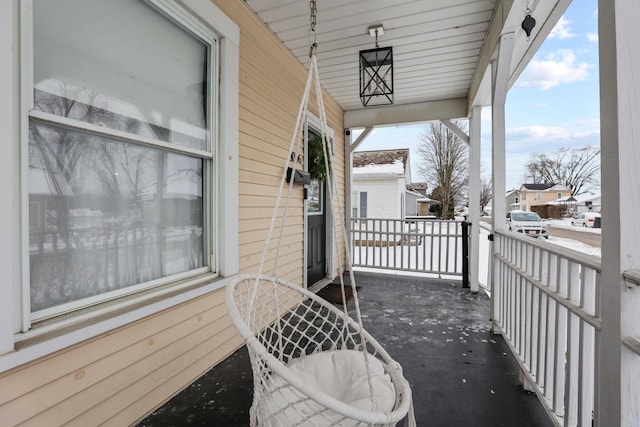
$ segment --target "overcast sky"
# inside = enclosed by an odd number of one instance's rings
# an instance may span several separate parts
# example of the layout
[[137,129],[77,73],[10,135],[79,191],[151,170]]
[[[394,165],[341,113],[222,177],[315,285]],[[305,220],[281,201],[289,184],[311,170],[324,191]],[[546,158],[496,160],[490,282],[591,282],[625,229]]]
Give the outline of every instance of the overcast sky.
[[[547,39],[509,92],[506,105],[506,120],[507,190],[519,187],[524,178],[524,166],[532,153],[541,152],[550,153],[562,147],[582,147],[588,144],[599,146],[599,107],[597,13],[597,0],[574,0]],[[414,182],[424,181],[418,174],[419,157],[417,153],[421,133],[425,131],[425,124],[376,128],[359,147],[357,151],[397,148],[410,148],[412,178]],[[490,144],[491,132],[490,109],[484,109],[482,125],[482,160],[484,172],[489,176],[491,167]]]

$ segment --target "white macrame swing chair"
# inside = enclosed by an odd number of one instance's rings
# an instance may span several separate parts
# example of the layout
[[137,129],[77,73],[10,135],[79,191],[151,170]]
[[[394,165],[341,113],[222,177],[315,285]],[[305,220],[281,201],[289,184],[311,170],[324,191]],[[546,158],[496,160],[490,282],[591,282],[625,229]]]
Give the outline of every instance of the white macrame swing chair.
[[[258,273],[238,276],[226,287],[226,302],[232,322],[246,342],[253,372],[254,394],[250,414],[250,425],[274,427],[307,426],[395,426],[404,418],[406,426],[415,427],[411,390],[400,366],[363,327],[352,268],[344,222],[339,220],[341,208],[339,195],[333,178],[332,145],[327,143],[327,124],[317,66],[314,43],[311,50],[311,63],[307,80],[280,185]],[[343,297],[342,310],[303,288],[277,277],[276,272],[281,242],[294,180],[291,176],[271,275],[264,275],[263,271],[281,200],[290,159],[297,159],[300,151],[300,134],[313,79],[320,116],[321,131],[332,218],[334,241],[338,242],[335,227],[341,225],[356,319],[352,319],[348,314],[343,275],[339,274]],[[339,256],[339,271],[345,271]]]

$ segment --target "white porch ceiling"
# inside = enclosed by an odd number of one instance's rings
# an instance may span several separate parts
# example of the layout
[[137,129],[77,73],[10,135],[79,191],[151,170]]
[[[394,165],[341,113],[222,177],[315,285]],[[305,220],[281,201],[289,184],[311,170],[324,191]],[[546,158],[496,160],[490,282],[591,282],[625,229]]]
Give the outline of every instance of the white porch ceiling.
[[[367,123],[366,117],[377,115],[373,122],[385,124],[384,115],[391,117],[392,122],[398,123],[396,111],[415,111],[406,121],[424,121],[436,118],[453,118],[466,116],[468,107],[473,103],[487,104],[490,98],[486,83],[487,69],[500,34],[513,30],[516,40],[512,65],[512,83],[569,4],[570,0],[398,0],[317,0],[317,24],[318,62],[320,77],[324,87],[351,117],[358,117],[357,122]],[[359,96],[359,76],[358,51],[375,47],[374,40],[368,33],[369,27],[378,24],[384,25],[384,35],[379,38],[379,46],[393,46],[394,68],[394,105],[390,107],[362,107]],[[301,62],[307,66],[309,62],[309,0],[244,0],[248,4]],[[528,4],[538,23],[529,41],[520,26]],[[441,107],[447,111],[447,117],[430,117]]]

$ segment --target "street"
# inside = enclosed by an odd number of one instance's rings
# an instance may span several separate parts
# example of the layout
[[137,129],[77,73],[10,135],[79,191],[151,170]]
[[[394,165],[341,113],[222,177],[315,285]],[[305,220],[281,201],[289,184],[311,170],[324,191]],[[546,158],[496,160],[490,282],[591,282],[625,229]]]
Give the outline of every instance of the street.
[[[599,234],[579,229],[577,226],[575,230],[569,228],[561,227],[555,227],[548,224],[549,234],[552,237],[556,237],[570,239],[595,247],[600,248],[601,246],[601,235]],[[491,223],[491,217],[484,217],[479,219],[486,223]]]
[[570,229],[561,227],[556,227],[549,225],[548,227],[550,236],[570,239],[578,241],[591,246],[601,248],[601,235],[594,233],[575,230]]

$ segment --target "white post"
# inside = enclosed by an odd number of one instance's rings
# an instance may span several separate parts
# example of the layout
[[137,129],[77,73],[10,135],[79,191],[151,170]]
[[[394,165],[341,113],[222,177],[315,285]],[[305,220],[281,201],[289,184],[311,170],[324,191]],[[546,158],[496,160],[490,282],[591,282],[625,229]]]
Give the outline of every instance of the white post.
[[492,63],[492,172],[493,176],[492,185],[492,212],[493,220],[492,233],[497,228],[504,228],[505,224],[506,209],[505,205],[506,183],[505,125],[505,106],[508,87],[508,82],[514,39],[514,33],[502,34],[498,49],[497,57]]
[[[352,207],[351,203],[352,173],[352,154],[353,150],[352,143],[352,134],[353,130],[349,129],[344,129],[344,183],[345,193],[344,197],[345,213],[345,223],[346,237],[351,243],[351,223]],[[345,247],[347,247],[351,250],[350,244],[345,243]],[[345,272],[339,272],[342,274]]]
[[479,272],[479,246],[480,230],[479,226],[480,208],[481,178],[481,106],[474,106],[471,110],[469,125],[469,218],[471,225],[470,236],[469,259],[469,266],[470,284],[471,292],[478,292],[479,288],[478,278]]
[[637,221],[637,213],[640,209],[640,194],[637,183],[637,173],[640,160],[640,46],[637,42],[640,16],[640,5],[637,1],[615,0],[599,0],[599,11],[601,156],[602,198],[605,213],[602,224],[601,333],[600,337],[599,382],[596,386],[596,392],[599,397],[596,408],[596,426],[640,426],[640,356],[622,344],[622,340],[640,337],[640,289],[637,285],[625,282],[623,275],[626,271],[640,268],[640,254],[637,249],[640,238],[640,226]]
[[[498,48],[497,57],[491,62],[492,80],[492,234],[495,235],[496,229],[504,229],[506,212],[505,206],[506,182],[505,126],[505,105],[514,39],[514,33],[502,34]],[[490,246],[490,254],[492,261],[490,284],[492,298],[491,311],[491,319],[495,322],[497,313],[496,304],[499,299],[496,295],[496,266],[494,262],[494,242]]]

